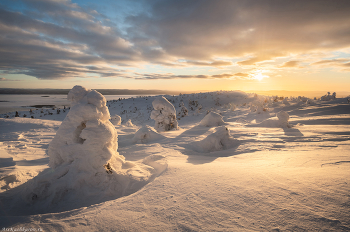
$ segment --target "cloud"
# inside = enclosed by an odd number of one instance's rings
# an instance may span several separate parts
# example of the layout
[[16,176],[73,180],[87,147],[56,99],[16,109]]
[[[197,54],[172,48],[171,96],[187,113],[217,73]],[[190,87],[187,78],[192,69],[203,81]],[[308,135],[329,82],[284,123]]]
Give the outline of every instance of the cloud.
[[240,73],[235,73],[234,76],[241,77],[248,77],[249,75],[250,74],[246,73],[238,72]]
[[299,67],[300,61],[292,60],[293,61],[289,61],[284,63],[280,66],[278,67],[283,68],[295,68]]
[[[0,5],[0,69],[9,73],[26,74],[42,79],[60,79],[74,77],[86,77],[93,74],[101,77],[122,76],[129,78],[130,74],[120,70],[120,67],[135,67],[145,64],[158,64],[163,66],[176,67],[206,66],[216,68],[234,65],[229,60],[240,60],[244,57],[251,57],[236,63],[241,66],[252,65],[259,66],[264,62],[280,57],[287,57],[292,54],[326,53],[350,48],[350,2],[346,0],[329,1],[325,0],[303,0],[285,1],[271,0],[221,1],[175,0],[153,1],[125,1],[128,9],[111,5],[103,6],[116,13],[115,18],[100,11],[104,7],[94,8],[79,5],[68,0],[25,0],[21,9],[13,7],[10,0],[6,5]],[[218,76],[210,75],[169,75],[165,78],[239,78],[237,74],[218,74]],[[314,63],[315,66],[334,66],[347,70],[349,62]],[[148,79],[161,79],[162,77],[154,74],[136,77]],[[292,59],[280,67],[292,67],[297,64]]]
[[323,60],[312,63],[311,65],[327,67],[340,68],[341,71],[349,72],[350,70],[350,59],[344,58],[337,58],[339,59],[335,59]]
[[[57,79],[73,77],[84,77],[88,73],[96,73],[102,76],[108,75],[100,69],[97,73],[87,69],[87,65],[96,65],[105,68],[106,65],[111,64],[123,66],[140,60],[129,43],[119,36],[117,30],[107,28],[97,22],[89,20],[81,28],[67,27],[35,19],[21,13],[7,11],[0,8],[0,48],[2,52],[0,59],[0,70],[7,70],[11,73],[26,74],[42,79]],[[81,14],[71,16],[82,20]],[[108,68],[114,72],[118,69]]]
[[[163,79],[194,79],[192,78],[201,79],[225,79],[234,78],[235,76],[235,74],[225,73],[221,74],[207,75],[176,75],[172,73],[159,74],[157,73],[146,74],[138,73],[134,73],[130,75],[125,75],[122,77],[137,79],[146,79],[150,80]],[[242,75],[238,75],[236,76],[240,76]]]
[[233,65],[233,63],[228,61],[215,61],[209,62],[193,61],[185,61],[187,62],[183,62],[186,64],[198,66],[212,66],[216,67],[227,66]]
[[132,73],[126,73],[122,76],[126,78],[139,79],[146,79],[151,80],[164,79],[162,80],[171,79],[235,79],[237,78],[242,79],[252,79],[251,76],[253,74],[239,72],[234,74],[228,73],[217,74],[209,75],[178,75],[171,73],[152,73],[146,74],[134,72]]
[[273,56],[264,59],[265,53],[277,53],[281,52],[284,54],[309,52],[322,50],[327,51],[345,48],[350,46],[350,30],[348,26],[350,22],[348,14],[350,10],[350,2],[345,0],[335,1],[304,1],[300,0],[292,1],[275,1],[271,0],[253,1],[191,1],[180,0],[176,1],[148,1],[152,10],[146,14],[142,14],[128,17],[127,22],[131,25],[127,36],[132,41],[141,40],[145,43],[150,40],[173,56],[184,57],[191,60],[210,59],[214,56],[219,57],[239,57],[251,54],[253,58],[240,64],[243,65],[250,65],[260,61],[277,57]]
[[14,80],[1,77],[0,80],[1,81],[22,81],[20,80]]

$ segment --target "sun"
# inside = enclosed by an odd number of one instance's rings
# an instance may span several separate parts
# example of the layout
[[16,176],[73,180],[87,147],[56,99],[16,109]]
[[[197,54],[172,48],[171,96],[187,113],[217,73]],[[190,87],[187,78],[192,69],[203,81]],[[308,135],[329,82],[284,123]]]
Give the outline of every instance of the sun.
[[259,73],[255,75],[254,78],[260,81],[264,78],[264,75],[261,73]]
[[268,78],[269,76],[262,74],[268,71],[266,70],[257,70],[253,73],[252,74],[252,78],[257,80],[260,81],[264,79],[264,78]]

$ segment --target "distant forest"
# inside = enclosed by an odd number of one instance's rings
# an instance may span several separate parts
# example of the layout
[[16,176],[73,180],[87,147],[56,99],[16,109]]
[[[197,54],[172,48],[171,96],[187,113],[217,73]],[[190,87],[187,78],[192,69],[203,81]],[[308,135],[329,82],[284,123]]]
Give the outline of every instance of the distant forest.
[[[141,90],[119,89],[96,89],[96,91],[97,91],[104,95],[160,95],[162,94],[177,95],[181,93],[187,93],[185,92],[176,91],[158,90]],[[0,88],[0,94],[53,94],[59,94],[66,95],[71,90],[69,89],[27,89],[7,88]]]

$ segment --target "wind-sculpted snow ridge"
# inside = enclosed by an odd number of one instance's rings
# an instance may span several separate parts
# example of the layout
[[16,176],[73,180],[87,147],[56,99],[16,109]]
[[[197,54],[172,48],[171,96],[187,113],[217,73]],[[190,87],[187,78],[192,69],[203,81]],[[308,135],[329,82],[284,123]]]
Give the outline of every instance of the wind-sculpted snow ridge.
[[[51,169],[45,171],[27,183],[23,196],[27,203],[38,212],[43,212],[59,210],[64,210],[68,207],[79,207],[101,202],[107,199],[115,198],[130,194],[136,191],[166,169],[167,165],[164,157],[159,155],[152,155],[137,163],[126,161],[124,157],[117,152],[118,146],[118,136],[115,128],[109,120],[110,116],[104,96],[94,90],[89,90],[81,86],[76,86],[68,93],[68,98],[72,103],[71,109],[62,123],[49,146],[48,152],[50,160],[49,165]],[[70,204],[62,204],[63,208],[59,205],[61,201],[66,201]]]
[[215,151],[226,150],[234,147],[238,145],[238,141],[230,135],[230,131],[226,126],[222,126],[217,128],[215,132],[209,135],[204,139],[193,144],[195,150],[199,152],[202,152],[206,153]]
[[176,119],[176,112],[175,108],[166,98],[162,97],[157,97],[152,103],[154,109],[151,114],[151,119],[155,119],[155,129],[160,132],[164,131],[168,131],[174,129],[178,129],[178,123]]
[[224,125],[225,123],[222,116],[219,114],[214,112],[210,112],[200,121],[199,125],[202,126],[211,127]]

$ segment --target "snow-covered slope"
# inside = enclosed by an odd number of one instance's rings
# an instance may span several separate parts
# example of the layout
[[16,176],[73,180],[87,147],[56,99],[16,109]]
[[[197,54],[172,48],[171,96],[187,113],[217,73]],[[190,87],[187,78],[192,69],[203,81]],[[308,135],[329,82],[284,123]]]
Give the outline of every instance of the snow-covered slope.
[[[20,117],[8,113],[8,118],[0,118],[0,202],[0,228],[40,228],[44,231],[350,231],[350,184],[350,105],[346,98],[327,98],[320,99],[267,97],[239,92],[212,92],[177,96],[163,96],[175,107],[176,113],[185,107],[189,114],[177,114],[178,130],[159,132],[154,129],[155,121],[150,118],[153,107],[152,103],[157,97],[142,97],[106,102],[118,136],[118,153],[130,163],[152,167],[157,177],[141,185],[130,195],[114,195],[94,201],[86,197],[83,205],[75,204],[74,198],[64,197],[52,202],[53,208],[44,209],[24,201],[21,194],[27,185],[45,176],[49,178],[54,169],[49,169],[48,145],[54,138],[62,121],[72,109],[49,110],[28,112],[19,112]],[[222,117],[224,125],[201,126],[201,122],[210,111]],[[144,173],[138,169],[131,172],[133,176]],[[166,156],[167,163],[159,162]],[[162,172],[167,164],[167,171]]]

